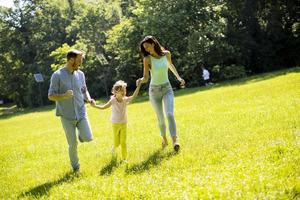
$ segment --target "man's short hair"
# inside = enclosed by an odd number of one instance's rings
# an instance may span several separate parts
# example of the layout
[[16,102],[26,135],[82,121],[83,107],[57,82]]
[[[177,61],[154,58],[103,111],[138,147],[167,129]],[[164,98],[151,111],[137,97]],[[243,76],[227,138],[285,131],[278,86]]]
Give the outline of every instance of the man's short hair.
[[79,55],[82,55],[83,57],[84,53],[83,52],[75,49],[68,51],[67,56],[67,61],[71,59],[72,58],[76,58],[78,54]]

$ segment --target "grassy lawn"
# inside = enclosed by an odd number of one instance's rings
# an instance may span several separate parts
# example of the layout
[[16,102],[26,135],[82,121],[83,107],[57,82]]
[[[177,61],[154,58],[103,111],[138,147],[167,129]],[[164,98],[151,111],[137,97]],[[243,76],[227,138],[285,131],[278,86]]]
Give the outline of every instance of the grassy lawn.
[[128,106],[128,131],[127,142],[129,154],[129,164],[121,164],[118,160],[112,159],[110,151],[113,140],[111,126],[109,122],[110,110],[100,111],[87,106],[95,140],[89,143],[80,143],[78,147],[81,169],[80,174],[72,174],[70,170],[67,143],[59,118],[55,117],[53,106],[7,115],[0,116],[0,199],[32,198],[53,199],[103,199],[107,198],[128,199],[300,199],[300,68],[276,72],[224,83],[210,87],[203,87],[179,90],[175,92],[175,114],[180,143],[183,149],[176,155],[170,144],[166,150],[161,150],[161,142],[154,112],[148,100],[140,100]]

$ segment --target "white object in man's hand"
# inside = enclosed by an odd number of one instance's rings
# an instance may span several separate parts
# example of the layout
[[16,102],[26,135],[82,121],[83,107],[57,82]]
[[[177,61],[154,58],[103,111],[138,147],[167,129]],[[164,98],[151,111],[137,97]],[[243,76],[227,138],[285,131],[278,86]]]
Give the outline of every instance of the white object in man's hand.
[[72,90],[68,90],[64,93],[64,97],[67,99],[69,99],[73,97],[73,91]]

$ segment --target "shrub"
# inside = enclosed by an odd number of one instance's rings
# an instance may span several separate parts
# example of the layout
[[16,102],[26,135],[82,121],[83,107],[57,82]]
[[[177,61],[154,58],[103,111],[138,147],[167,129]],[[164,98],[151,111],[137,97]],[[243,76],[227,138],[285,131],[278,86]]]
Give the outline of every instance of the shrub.
[[211,77],[214,82],[222,81],[226,80],[230,80],[238,78],[241,78],[246,76],[246,71],[244,66],[232,64],[233,65],[227,66],[223,66],[217,65],[212,68],[212,73]]

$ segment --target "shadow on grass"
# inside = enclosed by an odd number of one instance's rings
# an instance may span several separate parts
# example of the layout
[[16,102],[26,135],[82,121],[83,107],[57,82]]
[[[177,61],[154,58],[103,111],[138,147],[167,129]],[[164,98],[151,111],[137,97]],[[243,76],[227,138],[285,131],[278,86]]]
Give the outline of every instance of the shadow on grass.
[[100,174],[102,176],[106,175],[110,175],[119,165],[117,161],[117,157],[116,156],[112,156],[112,157],[109,163],[107,164],[101,169]]
[[81,175],[77,174],[79,173],[69,172],[64,175],[64,176],[57,180],[45,183],[30,189],[30,190],[27,191],[20,194],[18,198],[27,197],[39,198],[45,195],[48,195],[51,188],[55,186],[61,185],[62,183],[74,181],[73,180]]
[[18,108],[15,106],[8,107],[0,109],[0,119],[6,119],[23,115],[36,112],[46,112],[54,109],[55,107],[55,105],[53,103],[52,105],[42,106],[44,107],[32,108],[28,108],[24,109]]
[[153,153],[145,160],[140,163],[134,165],[130,167],[125,170],[126,174],[139,174],[144,172],[152,168],[153,167],[160,165],[163,160],[167,160],[174,156],[178,154],[179,152],[172,151],[164,153],[164,151],[160,149]]

